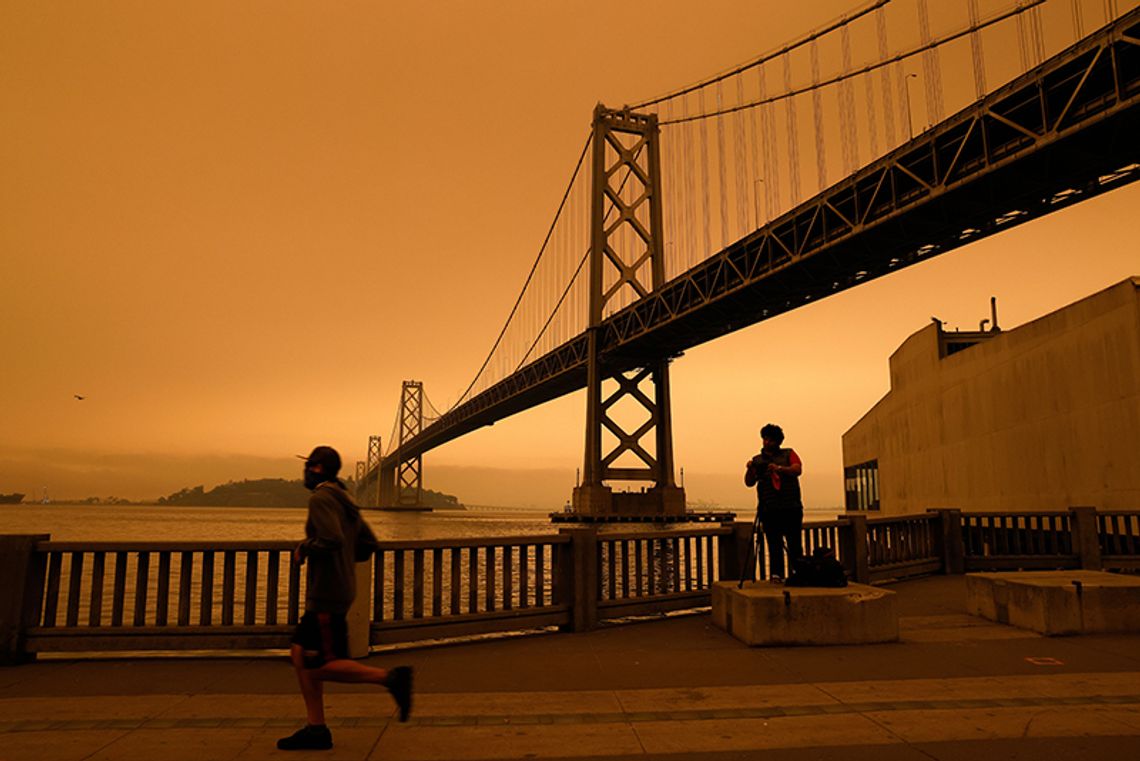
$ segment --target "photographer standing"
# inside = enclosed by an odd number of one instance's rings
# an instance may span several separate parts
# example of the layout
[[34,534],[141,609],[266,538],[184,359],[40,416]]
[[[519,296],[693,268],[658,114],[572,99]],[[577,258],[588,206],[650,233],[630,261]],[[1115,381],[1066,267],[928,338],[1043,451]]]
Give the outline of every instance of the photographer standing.
[[782,581],[785,575],[783,551],[786,543],[789,564],[794,567],[795,561],[802,556],[802,539],[803,507],[799,482],[802,471],[802,463],[798,455],[791,448],[781,448],[785,435],[778,425],[769,423],[761,429],[762,451],[747,462],[745,476],[745,486],[756,486],[758,499],[757,514],[767,544],[769,563],[769,579],[774,582]]

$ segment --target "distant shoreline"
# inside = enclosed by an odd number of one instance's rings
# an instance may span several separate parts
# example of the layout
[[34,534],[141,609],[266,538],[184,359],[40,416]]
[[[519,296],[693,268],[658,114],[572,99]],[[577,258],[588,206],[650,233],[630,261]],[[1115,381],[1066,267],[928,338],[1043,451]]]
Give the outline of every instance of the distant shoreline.
[[91,502],[80,500],[54,499],[47,503],[35,502],[29,503],[25,502],[12,506],[28,507],[47,506],[45,507],[58,506],[100,508],[133,507],[153,507],[166,509],[183,508],[183,507],[196,509],[209,508],[217,508],[221,509],[232,508],[299,509],[304,510],[306,506],[240,505],[197,505],[161,503],[153,501]]

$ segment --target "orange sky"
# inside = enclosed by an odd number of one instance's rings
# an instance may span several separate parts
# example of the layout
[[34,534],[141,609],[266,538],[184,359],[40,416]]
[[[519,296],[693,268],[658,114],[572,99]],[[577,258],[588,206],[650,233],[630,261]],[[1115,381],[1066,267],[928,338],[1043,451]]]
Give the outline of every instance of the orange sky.
[[[0,402],[0,492],[48,488],[51,495],[153,497],[192,484],[298,473],[291,455],[325,442],[340,448],[347,463],[362,458],[369,433],[389,434],[403,378],[420,379],[437,407],[452,402],[471,379],[508,311],[548,225],[598,100],[616,106],[691,82],[765,51],[853,7],[851,0],[791,4],[753,0],[560,2],[62,2],[24,0],[0,5],[0,259],[6,291],[0,304],[3,386]],[[935,314],[955,326],[974,328],[996,294],[1003,328],[1020,324],[1140,271],[1128,224],[1140,201],[1134,185],[690,351],[672,366],[675,446],[692,498],[745,506],[752,498],[736,481],[763,422],[780,421],[804,462],[808,505],[842,504],[840,435],[887,391],[887,356]],[[448,444],[426,457],[427,484],[483,503],[562,505],[582,457],[584,396],[576,394]],[[551,469],[545,487],[471,476],[470,468]]]

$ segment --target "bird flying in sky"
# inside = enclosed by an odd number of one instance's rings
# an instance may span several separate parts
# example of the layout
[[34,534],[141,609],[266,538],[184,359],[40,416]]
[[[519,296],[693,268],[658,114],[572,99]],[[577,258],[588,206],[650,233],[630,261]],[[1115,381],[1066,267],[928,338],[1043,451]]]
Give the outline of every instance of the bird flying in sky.
[[78,394],[74,394],[75,399],[81,401],[86,399],[86,397]]

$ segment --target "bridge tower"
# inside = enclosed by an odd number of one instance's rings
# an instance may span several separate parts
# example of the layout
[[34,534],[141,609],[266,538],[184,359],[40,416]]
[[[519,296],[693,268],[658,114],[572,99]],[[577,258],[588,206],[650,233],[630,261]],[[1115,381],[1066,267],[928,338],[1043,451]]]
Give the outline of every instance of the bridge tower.
[[422,454],[405,459],[402,453],[403,445],[421,432],[423,425],[423,385],[421,381],[403,381],[401,396],[399,428],[393,500],[390,504],[399,507],[418,507],[422,505]]
[[[573,490],[573,511],[580,516],[679,516],[685,513],[684,492],[674,483],[668,357],[641,362],[631,370],[599,352],[599,334],[607,306],[616,299],[637,301],[665,284],[659,133],[657,115],[609,109],[598,103],[593,119],[588,338],[589,346],[585,454],[582,483]],[[650,483],[639,491],[615,491],[605,482]],[[651,445],[644,441],[652,433]]]
[[365,481],[367,474],[366,465],[365,461],[356,461],[355,466],[355,478],[354,482],[355,498],[358,505],[363,504],[363,496]]
[[[358,480],[358,500],[361,505],[368,506],[381,506],[381,482],[382,474],[380,468],[380,464],[382,456],[381,437],[377,435],[369,435],[367,454],[364,466],[364,477]],[[374,489],[369,489],[368,481],[369,477],[376,478],[376,483]]]

